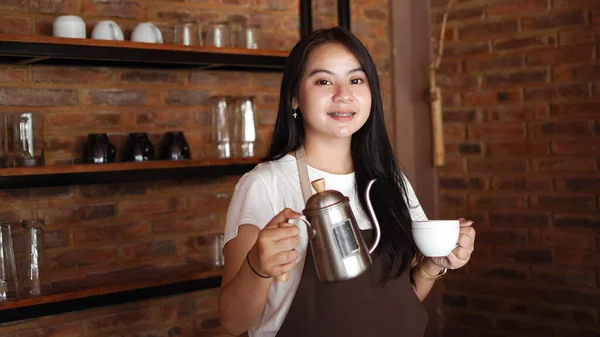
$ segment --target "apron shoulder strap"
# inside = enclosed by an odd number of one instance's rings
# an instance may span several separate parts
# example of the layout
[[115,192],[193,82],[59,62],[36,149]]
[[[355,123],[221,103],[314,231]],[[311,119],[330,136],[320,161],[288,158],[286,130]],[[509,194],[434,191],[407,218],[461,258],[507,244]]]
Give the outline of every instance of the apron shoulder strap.
[[300,183],[303,196],[305,203],[306,203],[312,194],[312,191],[308,174],[306,159],[306,155],[305,150],[302,144],[299,149],[295,152],[296,156],[297,165],[299,173]]

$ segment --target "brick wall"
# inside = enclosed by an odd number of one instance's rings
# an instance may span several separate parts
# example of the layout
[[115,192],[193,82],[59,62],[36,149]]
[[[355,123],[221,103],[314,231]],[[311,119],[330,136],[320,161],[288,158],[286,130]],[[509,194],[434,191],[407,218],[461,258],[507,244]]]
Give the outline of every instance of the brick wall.
[[[173,180],[143,183],[139,182],[10,190],[0,190],[0,219],[18,220],[38,215],[46,220],[46,264],[48,281],[65,287],[70,282],[90,276],[101,276],[110,281],[132,271],[149,269],[148,278],[154,269],[191,264],[196,268],[210,269],[211,236],[222,231],[225,213],[232,190],[239,176],[210,179]],[[155,148],[164,131],[183,130],[191,147],[193,158],[207,158],[215,155],[208,140],[211,133],[209,96],[223,94],[238,95],[251,93],[257,95],[262,151],[275,120],[281,74],[231,73],[226,72],[86,67],[18,66],[0,65],[0,112],[39,111],[43,115],[47,165],[81,162],[81,154],[86,134],[93,132],[106,132],[118,151],[118,160],[122,160],[122,151],[127,133],[138,131],[149,132]],[[137,22],[152,21],[159,25],[168,43],[172,41],[174,23],[197,19],[203,22],[216,19],[261,23],[267,48],[289,50],[298,39],[299,24],[298,1],[276,0],[101,1],[97,0],[36,0],[24,1],[0,0],[0,33],[51,35],[51,22],[60,14],[77,14],[86,20],[89,32],[97,20],[113,19],[124,29],[127,39]],[[0,325],[0,336],[210,336],[222,334],[216,314],[216,289],[179,296],[88,310]],[[390,67],[386,0],[368,1],[352,1],[352,28],[371,50],[380,70],[385,104],[390,107]],[[337,24],[336,0],[313,1],[313,29]]]
[[[445,54],[438,78],[444,89],[444,122],[448,160],[440,175],[440,200],[443,218],[465,215],[474,220],[478,231],[476,251],[467,269],[450,272],[445,282],[444,304],[446,336],[600,336],[600,199],[600,125],[598,76],[599,1],[578,0],[457,1],[449,16]],[[447,0],[432,0],[432,19],[438,32]]]

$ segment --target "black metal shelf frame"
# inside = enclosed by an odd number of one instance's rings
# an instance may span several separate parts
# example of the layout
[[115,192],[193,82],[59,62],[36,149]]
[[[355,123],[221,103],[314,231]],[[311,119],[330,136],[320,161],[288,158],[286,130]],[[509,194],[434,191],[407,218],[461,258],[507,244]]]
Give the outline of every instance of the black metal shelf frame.
[[[219,70],[256,71],[282,71],[285,63],[285,57],[257,55],[243,55],[216,53],[158,50],[129,48],[121,50],[108,47],[93,47],[93,59],[89,57],[92,46],[60,45],[45,43],[37,43],[34,51],[17,42],[0,42],[0,62],[11,62],[70,65],[97,66],[99,57],[106,66],[151,67],[201,67]],[[244,173],[256,164],[236,164],[229,165],[138,170],[126,170],[106,172],[66,173],[19,176],[0,176],[0,189],[7,189],[78,184],[107,183],[197,177],[205,177]],[[189,281],[133,290],[11,309],[0,310],[0,323],[3,323],[86,309],[190,292],[218,287],[220,283],[220,277]],[[300,34],[303,38],[312,32],[312,0],[300,0]],[[338,0],[338,21],[340,26],[350,29],[350,9],[349,0]]]

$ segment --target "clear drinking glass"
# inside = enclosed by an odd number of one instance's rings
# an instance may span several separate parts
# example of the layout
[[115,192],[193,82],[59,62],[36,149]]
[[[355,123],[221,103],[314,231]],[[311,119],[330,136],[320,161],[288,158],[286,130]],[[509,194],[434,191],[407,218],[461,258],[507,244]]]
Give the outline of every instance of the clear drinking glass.
[[231,47],[232,42],[231,39],[231,34],[229,25],[227,21],[210,22],[208,26],[207,39],[207,45],[220,48]]
[[177,24],[174,29],[174,39],[176,44],[182,44],[188,46],[199,45],[203,45],[200,25],[196,23],[183,23],[181,24]]
[[15,260],[10,222],[6,221],[0,221],[0,303],[9,300],[15,300],[19,298],[19,285]]
[[43,244],[44,220],[40,219],[33,219],[31,220],[20,220],[20,224],[24,230],[25,254],[24,269],[22,284],[23,292],[25,296],[37,296],[42,294],[42,278]]
[[231,98],[227,96],[216,96],[212,98],[212,139],[217,148],[219,158],[230,158],[232,154],[231,151],[231,143],[232,139],[231,134],[233,120],[232,116],[233,114],[231,104]]
[[20,167],[27,166],[44,166],[44,151],[43,144],[41,116],[36,112],[21,112],[11,114],[13,137],[12,139],[14,160],[14,166]]
[[256,110],[253,95],[236,98],[234,131],[233,133],[234,153],[235,157],[253,157],[255,154],[255,143],[257,139],[256,118]]
[[243,40],[244,42],[244,47],[250,49],[257,49],[262,48],[262,37],[259,24],[248,24],[244,30],[244,36]]

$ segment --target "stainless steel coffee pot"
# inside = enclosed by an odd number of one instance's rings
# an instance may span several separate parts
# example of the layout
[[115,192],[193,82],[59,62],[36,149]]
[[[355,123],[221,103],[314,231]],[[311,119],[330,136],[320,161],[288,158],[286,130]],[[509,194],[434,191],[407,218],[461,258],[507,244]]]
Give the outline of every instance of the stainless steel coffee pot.
[[349,198],[335,190],[325,190],[325,182],[322,178],[311,183],[317,192],[307,200],[305,209],[303,210],[306,220],[300,219],[308,225],[309,238],[314,262],[319,280],[323,282],[338,282],[354,278],[368,270],[372,263],[371,254],[379,243],[381,234],[379,225],[371,204],[369,194],[372,185],[375,180],[369,182],[365,191],[365,196],[377,235],[371,248],[367,247],[349,203]]

